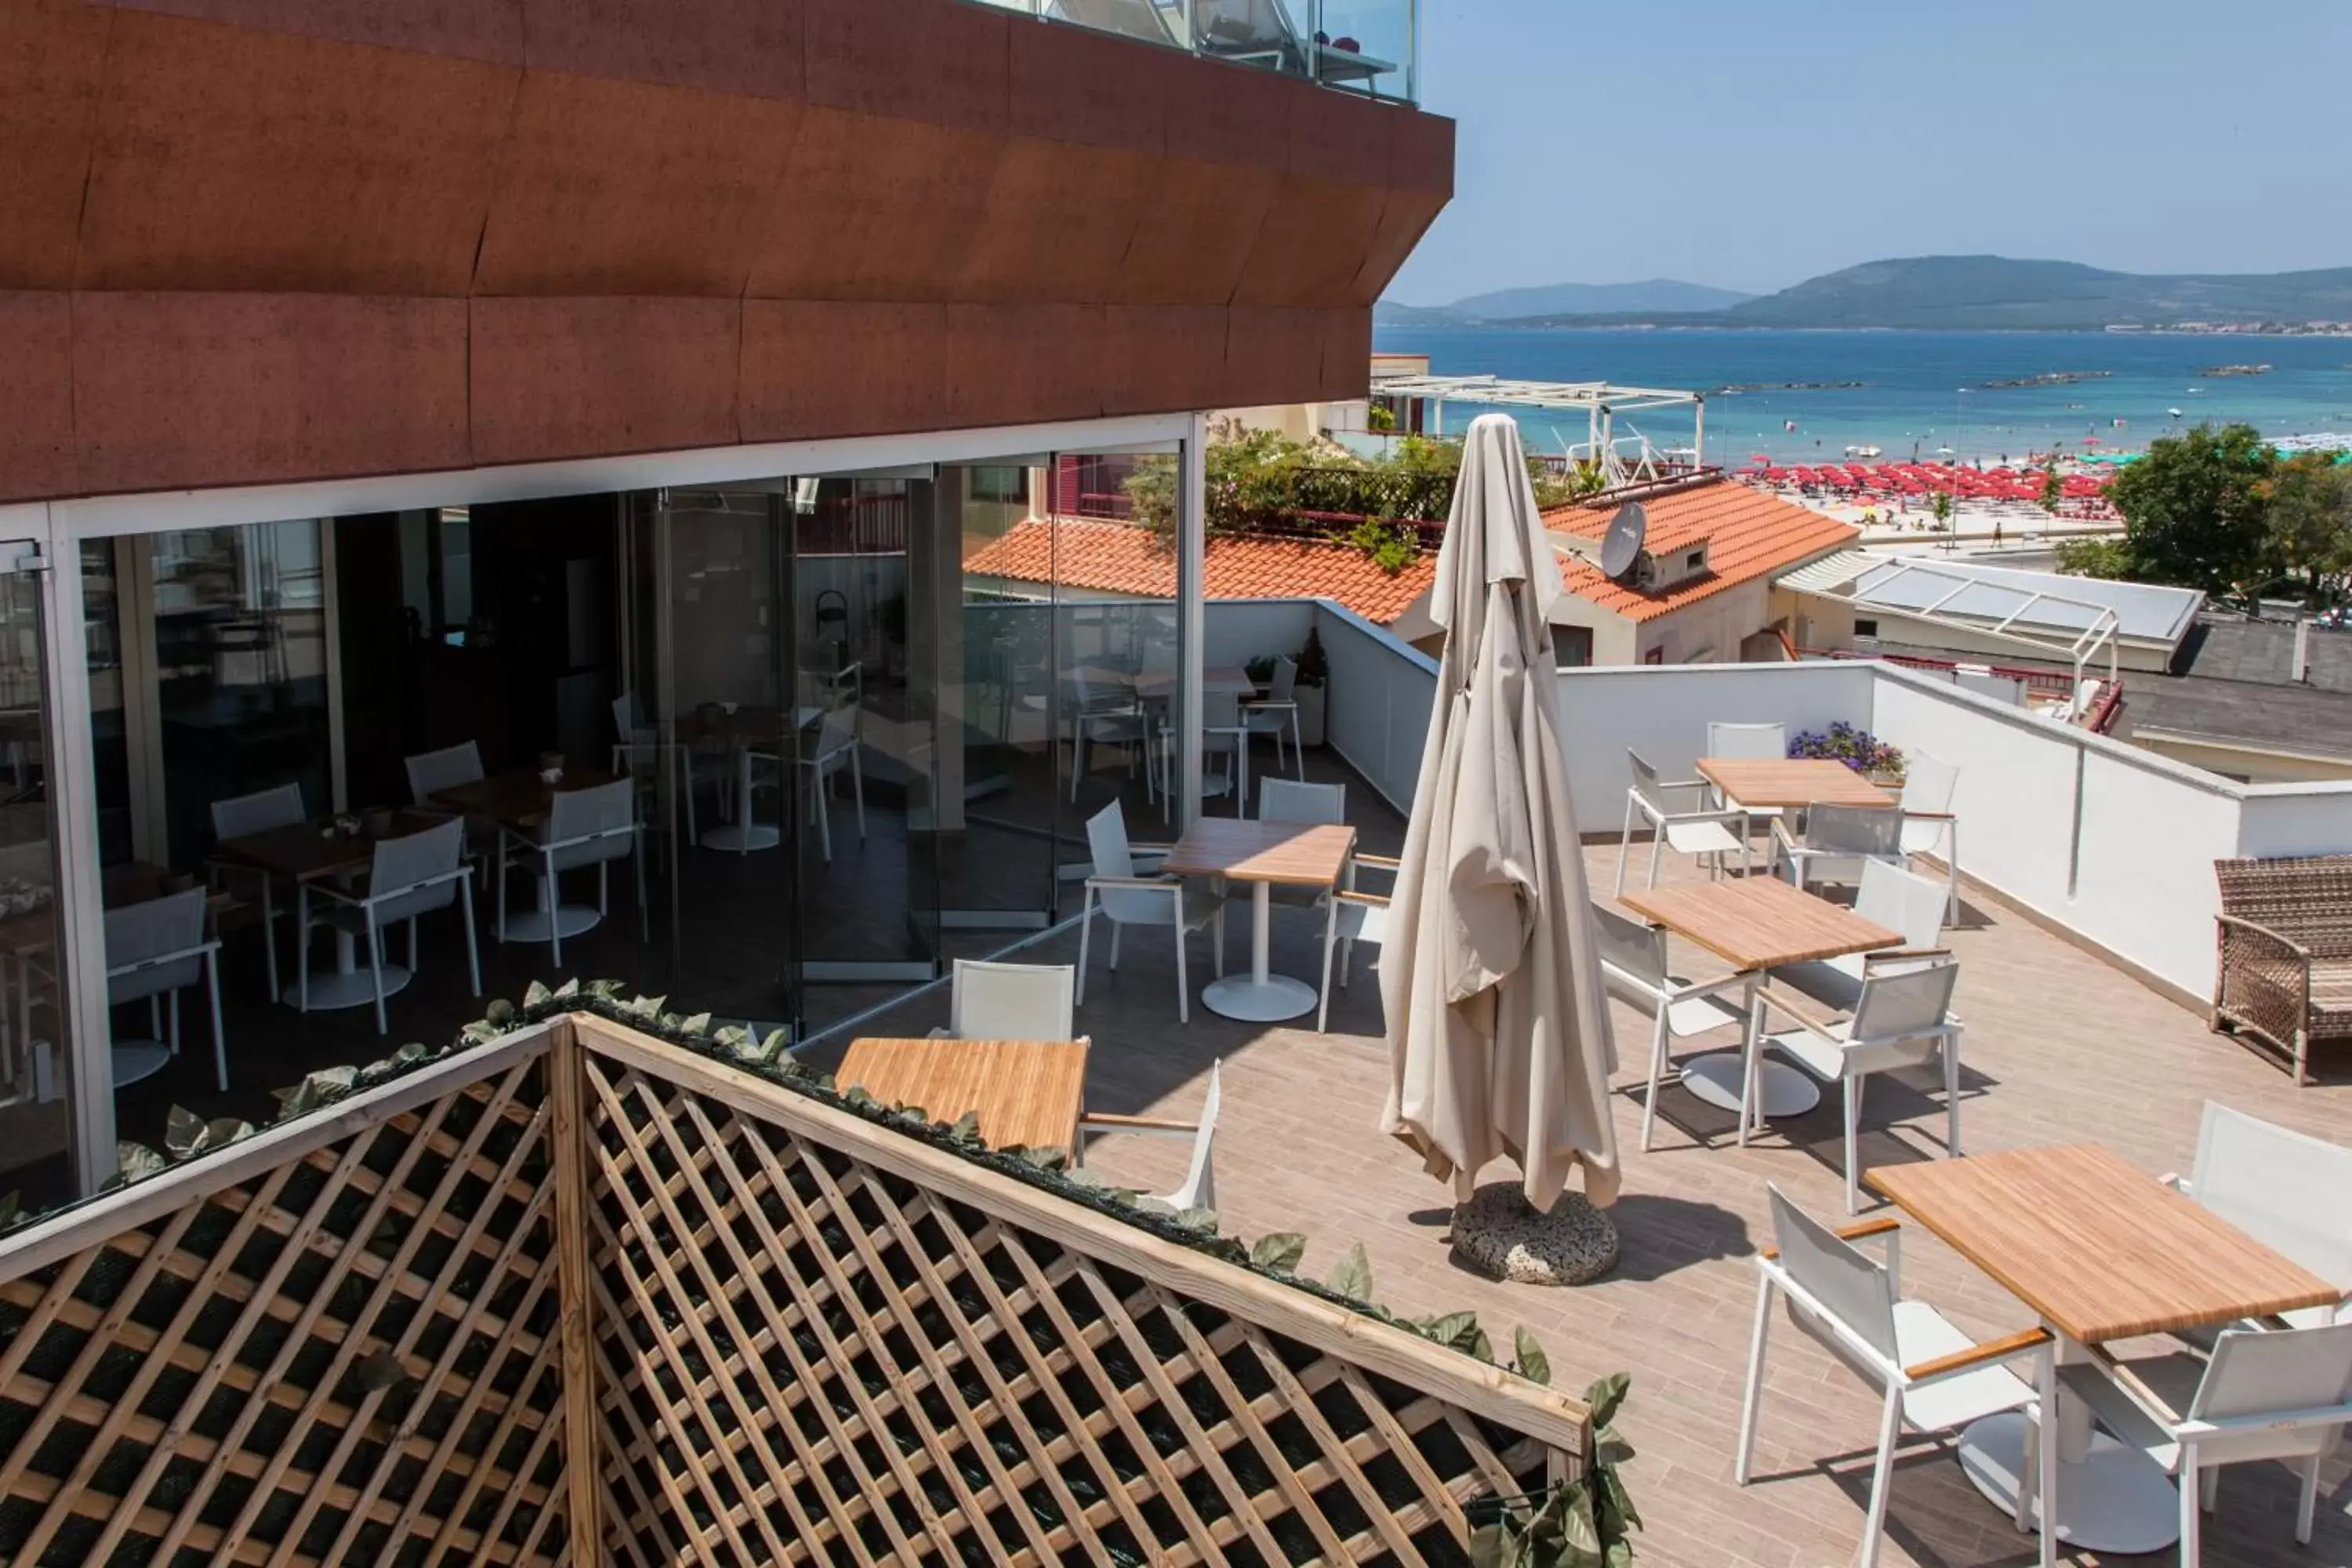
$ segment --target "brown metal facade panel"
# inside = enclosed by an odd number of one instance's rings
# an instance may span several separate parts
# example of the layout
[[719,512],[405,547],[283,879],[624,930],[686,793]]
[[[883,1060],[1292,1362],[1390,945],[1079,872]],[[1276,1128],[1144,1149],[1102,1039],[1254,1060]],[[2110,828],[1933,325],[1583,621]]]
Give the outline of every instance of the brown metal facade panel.
[[947,363],[944,424],[950,427],[1089,418],[1102,413],[1103,382],[1098,364],[1104,321],[1104,307],[1066,304],[956,304],[947,311]]
[[77,294],[73,301],[74,432],[81,481],[89,490],[126,490],[269,482],[462,467],[468,459],[465,300],[323,295],[112,292]]
[[71,308],[69,295],[56,291],[0,291],[0,341],[8,350],[0,359],[0,472],[21,498],[68,496],[77,489],[78,466],[73,441],[73,399]]
[[25,289],[0,314],[8,426],[0,436],[0,500],[310,479],[724,444],[1159,412],[1332,395],[1363,332],[1363,312],[1451,187],[1449,123],[1254,70],[953,0],[7,0],[0,17],[0,289]]
[[255,31],[307,37],[332,42],[404,49],[519,67],[524,57],[524,0],[87,0],[92,5],[210,22]]
[[1137,153],[1014,136],[1008,141],[993,172],[981,225],[974,234],[955,293],[958,300],[998,303],[1105,301],[1114,296],[1121,269],[1155,189],[1155,161]]
[[1234,306],[1229,312],[1227,343],[1221,406],[1257,406],[1321,400],[1322,395],[1325,312],[1310,309]]
[[80,236],[76,287],[86,289],[163,289],[462,296],[467,290],[483,214],[520,73],[515,68],[457,57],[370,47],[127,11],[116,16]]
[[754,300],[744,302],[740,431],[746,443],[920,431],[945,426],[949,307],[937,303],[915,304]]
[[476,295],[657,295],[740,297],[751,275],[793,148],[802,106],[795,100],[747,97],[537,70],[525,77],[474,273]]
[[944,301],[951,296],[986,219],[996,164],[1005,153],[1006,138],[920,121],[840,110],[812,104],[805,113],[789,166],[770,213],[746,289],[751,298],[823,300]]
[[804,97],[804,38],[802,0],[701,0],[694,5],[649,5],[641,0],[523,0],[529,68],[756,97],[798,100]]
[[89,166],[111,13],[65,0],[10,0],[0,11],[0,289],[63,289],[70,286],[81,199]]
[[1370,305],[1323,311],[1320,399],[1328,401],[1350,401],[1369,395],[1373,334],[1372,310]]
[[1103,380],[1106,416],[1211,407],[1221,400],[1226,366],[1227,309],[1221,306],[1114,305],[1106,310],[1097,363]]
[[471,302],[471,451],[475,463],[496,464],[728,445],[740,440],[736,416],[741,305],[738,300],[651,298],[478,299]]

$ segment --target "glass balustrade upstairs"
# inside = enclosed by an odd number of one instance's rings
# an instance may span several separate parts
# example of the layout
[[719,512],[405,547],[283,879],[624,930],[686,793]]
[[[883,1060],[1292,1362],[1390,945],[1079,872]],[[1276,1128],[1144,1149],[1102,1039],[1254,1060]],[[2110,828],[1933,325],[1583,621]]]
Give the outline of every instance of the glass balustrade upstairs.
[[1296,77],[1384,100],[1417,102],[1415,73],[1418,0],[978,0],[1049,22],[1077,26]]

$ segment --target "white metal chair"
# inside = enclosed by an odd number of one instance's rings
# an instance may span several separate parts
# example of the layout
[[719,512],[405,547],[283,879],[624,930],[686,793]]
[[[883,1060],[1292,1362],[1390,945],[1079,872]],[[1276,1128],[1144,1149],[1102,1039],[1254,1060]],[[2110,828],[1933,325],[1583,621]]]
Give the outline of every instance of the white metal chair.
[[1772,821],[1766,861],[1767,874],[1776,874],[1784,861],[1795,886],[1803,890],[1811,880],[1856,880],[1868,862],[1882,861],[1895,867],[1906,863],[1897,846],[1903,822],[1899,812],[1887,808],[1816,803],[1807,806],[1802,834],[1791,833],[1784,820]]
[[[1087,822],[1095,874],[1086,879],[1075,1002],[1083,1005],[1093,918],[1098,909],[1112,923],[1108,967],[1116,971],[1121,931],[1128,926],[1168,928],[1174,933],[1180,1022],[1189,1022],[1189,985],[1186,971],[1185,940],[1193,931],[1211,929],[1215,974],[1223,975],[1224,896],[1206,879],[1145,874],[1128,838],[1121,808],[1116,801]],[[1166,851],[1145,852],[1145,858],[1165,859]]]
[[[1898,1223],[1887,1217],[1833,1231],[1794,1206],[1777,1187],[1768,1187],[1777,1246],[1759,1256],[1759,1292],[1735,1462],[1735,1480],[1744,1488],[1749,1479],[1772,1310],[1776,1298],[1785,1300],[1791,1323],[1882,1394],[1882,1414],[1859,1564],[1874,1568],[1879,1558],[1896,1443],[1904,1428],[1933,1433],[1955,1430],[1990,1415],[2033,1408],[2051,1387],[2052,1336],[2041,1328],[1979,1344],[1927,1302],[1901,1297]],[[2028,1529],[2035,1489],[2031,1476],[2018,1497],[2014,1523]],[[1882,1237],[1887,1259],[1883,1265],[1853,1243]],[[2030,1384],[2004,1364],[2023,1358],[2033,1360],[2035,1378]],[[2054,1541],[2044,1535],[2041,1562],[2054,1563]]]
[[2226,1331],[2218,1337],[2209,1360],[2185,1352],[2123,1362],[2093,1346],[2088,1360],[2059,1367],[2057,1379],[2111,1432],[2179,1479],[2179,1563],[2195,1568],[2200,1559],[2201,1513],[2214,1508],[2221,1467],[2236,1463],[2275,1459],[2299,1470],[2302,1480],[2295,1534],[2306,1545],[2312,1537],[2321,1461],[2352,1419],[2352,1321],[2273,1331]]
[[[1782,760],[1788,756],[1786,726],[1780,722],[1738,723],[1710,721],[1707,726],[1707,758]],[[1751,831],[1756,823],[1774,824],[1782,816],[1782,808],[1776,806],[1748,806],[1717,789],[1714,794],[1722,805],[1746,812]]]
[[[1265,778],[1256,784],[1260,821],[1307,826],[1344,825],[1346,818],[1346,786],[1341,784],[1311,784],[1279,778]],[[1275,885],[1268,889],[1271,903],[1319,910],[1328,902],[1334,889],[1316,887]],[[1352,874],[1343,879],[1341,886],[1352,886]]]
[[851,777],[856,816],[860,841],[866,839],[867,828],[864,800],[859,720],[863,710],[856,706],[831,708],[803,730],[796,765],[805,775],[808,797],[823,859],[829,863],[833,858],[828,800],[832,781],[845,766]]
[[[1249,732],[1241,717],[1238,695],[1231,692],[1207,692],[1202,697],[1203,780],[1203,798],[1227,794],[1234,797],[1236,816],[1244,815],[1248,793],[1247,765]],[[1209,760],[1222,758],[1224,764],[1222,778],[1211,779],[1205,773]],[[1163,731],[1171,743],[1171,767],[1174,762],[1171,731]]]
[[1946,902],[1945,889],[1937,883],[1882,860],[1865,861],[1853,909],[1855,916],[1902,934],[1903,948],[1843,956],[1776,968],[1770,980],[1837,1012],[1851,1012],[1859,998],[1863,982],[1874,967],[1942,954],[1946,950],[1939,945]]
[[434,795],[443,790],[478,782],[486,776],[477,744],[470,739],[456,746],[405,757],[404,763],[414,805],[431,807]]
[[[289,784],[267,790],[213,802],[210,809],[216,843],[304,822],[308,817],[299,784]],[[215,887],[236,880],[249,880],[258,886],[269,997],[274,1004],[281,994],[275,941],[276,879],[259,868],[215,861],[207,868]]]
[[300,1010],[309,1011],[309,933],[314,926],[326,926],[350,934],[362,944],[373,983],[375,1017],[380,1036],[389,1030],[383,992],[384,931],[403,921],[407,926],[408,966],[414,973],[419,963],[417,918],[458,902],[463,909],[471,994],[480,996],[480,982],[470,874],[465,861],[465,822],[453,818],[420,832],[376,841],[364,891],[348,892],[323,883],[302,886],[298,895],[298,954]]
[[[510,860],[521,864],[541,884],[552,964],[560,970],[562,931],[558,881],[561,872],[593,865],[598,869],[598,915],[609,913],[609,864],[632,856],[636,837],[633,784],[625,779],[592,788],[556,792],[535,838],[501,827],[496,871],[498,889],[497,933],[500,944],[507,941],[507,873]],[[636,861],[639,881],[636,891],[642,928],[647,918],[642,859]]]
[[931,1032],[934,1037],[987,1040],[1066,1040],[1076,1037],[1074,1013],[1075,969],[1066,965],[1028,965],[958,960],[952,964],[950,1025]]
[[[2352,1149],[2303,1134],[2209,1101],[2204,1106],[2198,1145],[2189,1177],[2168,1176],[2165,1181],[2230,1224],[2344,1290],[2347,1300],[2336,1306],[2303,1309],[2280,1315],[2292,1327],[2309,1327],[2352,1321],[2352,1209],[2342,1199],[2352,1196]],[[2336,1194],[2337,1201],[2314,1201],[2316,1194]]]
[[[1746,1005],[1750,976],[1736,974],[1697,983],[1672,973],[1668,964],[1666,931],[1595,904],[1593,908],[1604,979],[1611,990],[1649,1011],[1654,1018],[1648,1087],[1642,1123],[1641,1145],[1644,1152],[1651,1149],[1655,1107],[1668,1064],[1672,1038],[1705,1034],[1727,1026],[1745,1026],[1748,1016]],[[1739,1006],[1725,1003],[1724,993],[1739,992]]]
[[1859,1119],[1865,1078],[1874,1073],[1921,1065],[1941,1058],[1947,1115],[1946,1157],[1960,1155],[1959,1045],[1963,1028],[1948,1013],[1959,966],[1948,955],[1936,953],[1903,965],[1874,968],[1864,978],[1851,1018],[1827,1024],[1807,1016],[1769,987],[1756,993],[1763,1011],[1785,1014],[1798,1027],[1767,1035],[1759,1028],[1749,1044],[1744,1068],[1739,1141],[1744,1144],[1754,1121],[1753,1107],[1762,1050],[1772,1048],[1822,1082],[1840,1085],[1843,1094],[1846,1206],[1849,1215],[1859,1211]]
[[1076,802],[1080,783],[1087,770],[1086,755],[1088,745],[1118,747],[1128,754],[1129,773],[1133,772],[1150,731],[1144,711],[1131,687],[1106,688],[1099,682],[1090,684],[1083,668],[1071,670],[1071,696],[1074,707],[1067,722],[1072,749],[1071,799]]
[[1735,809],[1702,809],[1676,812],[1668,798],[1673,792],[1706,792],[1712,788],[1703,780],[1661,781],[1654,768],[1629,747],[1627,753],[1633,781],[1628,791],[1615,891],[1623,893],[1626,859],[1637,814],[1650,826],[1653,846],[1646,886],[1654,887],[1661,851],[1669,847],[1696,858],[1710,858],[1715,873],[1720,873],[1724,855],[1738,854],[1744,874],[1749,865],[1745,812]]
[[1906,757],[1902,797],[1899,852],[1906,858],[1921,854],[1931,854],[1945,862],[1949,909],[1948,922],[1957,924],[1959,918],[1958,873],[1957,844],[1958,822],[1951,810],[1958,777],[1958,767],[1916,749]]
[[[173,1058],[178,1054],[181,1036],[179,993],[202,982],[206,987],[210,1007],[217,1089],[226,1091],[228,1082],[217,970],[218,942],[206,933],[208,898],[205,889],[193,888],[184,891],[104,911],[104,931],[109,1007],[113,1008],[142,1000],[149,1002],[151,1026]],[[168,1027],[161,1016],[168,997]]]
[[[697,778],[690,749],[677,744],[663,745],[657,729],[645,721],[635,691],[625,691],[613,700],[611,706],[617,738],[612,748],[610,772],[632,778],[641,797],[657,795],[662,767],[667,763],[681,796],[686,827],[685,841],[689,844],[698,841],[695,800]],[[646,813],[644,820],[652,821],[656,814]]]
[[1346,990],[1353,965],[1354,946],[1360,942],[1378,948],[1384,943],[1390,918],[1391,898],[1358,890],[1353,884],[1359,868],[1369,868],[1394,877],[1402,867],[1399,859],[1360,853],[1349,861],[1346,884],[1333,893],[1328,905],[1321,983],[1318,994],[1318,1033],[1328,1033],[1328,1009],[1333,976],[1334,949],[1339,952],[1338,984]]
[[1293,658],[1277,658],[1267,697],[1240,703],[1243,722],[1251,736],[1267,735],[1275,739],[1277,770],[1283,765],[1283,735],[1287,730],[1297,779],[1304,781],[1304,763],[1298,705],[1297,699],[1297,663]]
[[1189,1137],[1193,1144],[1184,1183],[1170,1193],[1153,1195],[1177,1211],[1214,1208],[1213,1150],[1221,1101],[1221,1059],[1213,1062],[1209,1083],[1198,1119],[1192,1122],[1106,1113],[1090,1113],[1081,1116],[1080,1128],[1154,1136]]

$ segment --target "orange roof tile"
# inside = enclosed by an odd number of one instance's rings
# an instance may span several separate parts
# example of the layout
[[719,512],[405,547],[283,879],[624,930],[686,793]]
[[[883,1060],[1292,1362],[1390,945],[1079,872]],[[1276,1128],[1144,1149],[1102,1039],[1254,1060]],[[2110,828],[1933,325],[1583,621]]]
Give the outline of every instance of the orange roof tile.
[[[1392,577],[1353,546],[1320,541],[1256,536],[1218,536],[1207,542],[1204,592],[1209,599],[1317,597],[1332,599],[1379,625],[1392,623],[1427,591],[1434,578],[1435,557],[1421,555]],[[1144,596],[1173,596],[1176,585],[1174,555],[1147,529],[1121,522],[1064,518],[1055,524],[1033,517],[974,552],[963,564],[966,576],[1060,583],[1085,589]]]
[[[1561,557],[1562,575],[1570,593],[1636,623],[1654,618],[1737,585],[1789,568],[1821,554],[1853,544],[1861,531],[1771,494],[1717,479],[1643,499],[1648,549],[1664,553],[1707,540],[1709,573],[1660,594],[1644,593],[1608,578],[1593,564],[1571,554]],[[1555,533],[1595,541],[1604,537],[1617,509],[1613,502],[1562,507],[1545,513],[1545,525]]]

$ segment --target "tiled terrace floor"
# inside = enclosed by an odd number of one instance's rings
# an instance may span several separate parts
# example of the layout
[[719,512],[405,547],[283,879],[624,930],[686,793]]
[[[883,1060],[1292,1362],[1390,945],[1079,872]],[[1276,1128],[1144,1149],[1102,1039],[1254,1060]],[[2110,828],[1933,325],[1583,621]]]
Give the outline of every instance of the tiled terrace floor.
[[[1754,1300],[1753,1254],[1766,1230],[1765,1183],[1775,1182],[1816,1213],[1837,1217],[1843,1198],[1836,1100],[1741,1152],[1730,1142],[1729,1121],[1671,1088],[1662,1100],[1657,1150],[1637,1150],[1643,1018],[1621,1005],[1617,1122],[1627,1177],[1616,1215],[1624,1255],[1606,1281],[1567,1292],[1494,1285],[1448,1263],[1446,1195],[1406,1150],[1374,1131],[1387,1079],[1377,982],[1367,973],[1334,1005],[1331,1035],[1231,1023],[1199,1008],[1179,1027],[1169,944],[1130,939],[1117,976],[1106,973],[1099,943],[1080,1025],[1095,1037],[1089,1100],[1096,1109],[1181,1116],[1196,1109],[1211,1061],[1223,1058],[1225,1085],[1216,1180],[1227,1229],[1246,1236],[1295,1228],[1312,1237],[1306,1268],[1320,1275],[1359,1237],[1369,1249],[1381,1300],[1405,1314],[1475,1308],[1501,1343],[1523,1322],[1545,1342],[1561,1386],[1630,1369],[1634,1391],[1620,1424],[1640,1452],[1628,1479],[1649,1521],[1639,1560],[1673,1568],[1811,1568],[1852,1561],[1861,1527],[1877,1400],[1807,1340],[1777,1332],[1759,1440],[1757,1484],[1732,1485],[1732,1452]],[[2297,1090],[2279,1068],[2206,1029],[2201,1020],[2011,912],[1974,901],[1950,942],[1963,960],[1958,1011],[1968,1025],[1964,1135],[1973,1152],[2095,1139],[2155,1173],[2187,1167],[2208,1098],[2338,1142],[2352,1142],[2352,1064],[2334,1063],[2321,1086]],[[1946,1445],[1913,1438],[1897,1462],[1885,1562],[1933,1567],[2032,1562],[2033,1545],[1966,1484]],[[2227,1472],[2204,1558],[2214,1565],[2352,1563],[2352,1468],[2341,1454],[2324,1472],[2320,1526],[2309,1549],[2293,1541],[2293,1486],[2284,1467],[2253,1465]],[[1916,1226],[1904,1247],[1906,1284],[1981,1336],[2028,1325],[2023,1308]],[[1942,1112],[1932,1096],[1891,1084],[1872,1091],[1864,1157],[1873,1163],[1932,1157],[1941,1149]],[[1090,1147],[1088,1164],[1120,1184],[1163,1191],[1181,1176],[1178,1144],[1119,1137]],[[1311,978],[1320,928],[1276,911],[1276,968]],[[947,996],[937,990],[865,1026],[865,1033],[916,1032],[946,1020]],[[1391,849],[1402,835],[1395,818],[1358,805],[1367,849]],[[1074,962],[1074,935],[1032,949],[1038,961]],[[1588,852],[1596,889],[1608,889],[1614,847]],[[1232,961],[1245,962],[1245,926],[1229,933]],[[1193,947],[1195,980],[1205,979],[1205,938]]]

